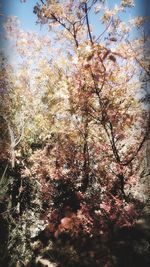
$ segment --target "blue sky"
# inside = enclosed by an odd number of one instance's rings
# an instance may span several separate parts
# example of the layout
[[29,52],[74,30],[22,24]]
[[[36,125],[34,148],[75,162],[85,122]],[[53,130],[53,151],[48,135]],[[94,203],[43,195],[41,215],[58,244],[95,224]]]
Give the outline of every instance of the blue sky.
[[5,20],[4,19],[4,16],[10,16],[10,15],[17,16],[21,22],[22,25],[25,30],[41,31],[40,30],[40,25],[37,25],[36,22],[36,16],[33,12],[34,5],[38,2],[35,0],[27,0],[27,2],[25,3],[21,3],[20,0],[1,0],[1,8],[2,12],[4,15],[2,18],[1,16],[1,20]]

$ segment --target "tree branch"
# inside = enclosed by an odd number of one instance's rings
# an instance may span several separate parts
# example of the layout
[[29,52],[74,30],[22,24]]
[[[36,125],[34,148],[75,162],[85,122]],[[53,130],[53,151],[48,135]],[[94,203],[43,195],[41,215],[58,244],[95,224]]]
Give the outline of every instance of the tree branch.
[[139,146],[136,152],[135,153],[129,160],[125,162],[121,162],[123,166],[126,166],[130,164],[135,158],[141,149],[147,138],[147,133],[146,133]]
[[88,12],[87,4],[85,1],[85,7],[86,21],[87,27],[90,41],[93,46],[93,41],[92,37],[89,23]]

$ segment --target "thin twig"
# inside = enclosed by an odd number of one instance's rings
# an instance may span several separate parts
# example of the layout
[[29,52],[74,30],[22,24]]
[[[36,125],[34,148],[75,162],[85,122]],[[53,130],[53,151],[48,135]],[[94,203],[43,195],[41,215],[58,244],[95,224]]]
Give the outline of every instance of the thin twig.
[[108,29],[110,27],[112,20],[112,18],[111,18],[108,24],[104,30],[98,37],[95,42],[97,42],[104,34]]

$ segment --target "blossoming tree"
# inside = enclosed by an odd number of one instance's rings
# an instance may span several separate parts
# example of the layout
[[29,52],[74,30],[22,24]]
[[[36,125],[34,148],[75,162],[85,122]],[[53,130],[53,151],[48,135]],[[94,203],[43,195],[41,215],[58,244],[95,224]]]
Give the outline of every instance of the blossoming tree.
[[[13,118],[13,126],[20,116],[24,119],[23,133],[13,152],[13,168],[21,163],[21,180],[18,187],[18,213],[23,217],[27,207],[23,202],[32,194],[29,210],[33,210],[39,205],[38,219],[44,221],[44,230],[47,240],[51,237],[57,240],[61,236],[66,233],[75,239],[83,235],[90,237],[98,237],[106,239],[114,233],[116,228],[129,227],[134,224],[147,200],[146,190],[141,191],[141,171],[139,167],[143,154],[142,149],[148,133],[148,108],[140,101],[145,91],[147,82],[146,75],[149,75],[149,64],[145,57],[148,53],[148,44],[149,40],[143,27],[146,19],[142,17],[138,17],[128,20],[124,18],[124,14],[134,7],[134,1],[122,0],[117,4],[95,0],[71,1],[40,0],[34,8],[34,12],[37,16],[37,22],[48,27],[49,37],[45,36],[41,37],[35,34],[26,32],[21,29],[16,19],[8,18],[5,26],[7,37],[12,39],[20,59],[13,83],[15,89],[13,98],[17,103],[16,112]],[[26,191],[25,179],[36,184],[31,193]],[[12,161],[12,154],[9,155]]]

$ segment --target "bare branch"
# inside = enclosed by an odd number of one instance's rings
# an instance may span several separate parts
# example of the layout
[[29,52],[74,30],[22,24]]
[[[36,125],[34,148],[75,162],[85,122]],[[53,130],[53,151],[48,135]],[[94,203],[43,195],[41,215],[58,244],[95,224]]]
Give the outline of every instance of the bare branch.
[[93,41],[92,37],[89,23],[88,12],[87,4],[85,1],[85,7],[86,21],[87,27],[90,40],[90,41],[93,46]]
[[110,26],[112,21],[112,18],[111,18],[108,24],[104,30],[98,37],[95,42],[96,42],[103,36]]

